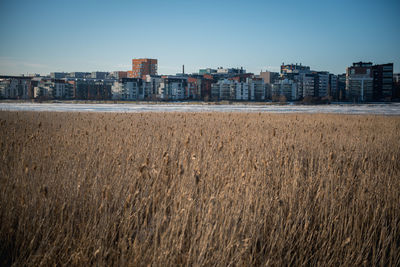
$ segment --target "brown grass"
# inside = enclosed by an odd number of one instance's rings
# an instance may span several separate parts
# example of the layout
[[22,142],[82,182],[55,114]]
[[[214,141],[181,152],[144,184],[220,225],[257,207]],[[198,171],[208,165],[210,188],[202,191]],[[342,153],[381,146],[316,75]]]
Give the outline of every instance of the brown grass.
[[202,114],[157,113],[127,114],[0,112],[0,265],[32,266],[63,265],[156,265],[220,266],[265,265],[269,266],[298,265],[345,266],[400,265],[400,118],[373,116],[237,114],[224,113]]

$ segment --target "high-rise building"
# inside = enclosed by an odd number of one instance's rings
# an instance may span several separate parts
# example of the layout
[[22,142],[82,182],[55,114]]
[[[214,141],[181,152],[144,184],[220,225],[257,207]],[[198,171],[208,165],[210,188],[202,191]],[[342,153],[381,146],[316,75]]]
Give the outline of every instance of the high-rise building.
[[313,97],[316,95],[315,92],[315,75],[313,74],[306,74],[302,75],[301,83],[302,91],[302,96],[303,98],[308,97]]
[[400,73],[394,73],[393,76],[393,98],[399,99],[400,97]]
[[359,62],[355,63],[354,62],[352,67],[347,68],[346,75],[346,92],[349,100],[362,101],[375,101],[390,100],[394,97],[393,86],[393,63],[390,63],[378,65],[374,65],[370,62]]
[[388,63],[386,64],[379,65],[375,65],[372,67],[373,75],[373,100],[377,101],[382,100],[390,100],[393,96],[393,63]]
[[371,62],[358,62],[353,64],[353,66],[346,68],[346,95],[348,100],[359,101],[371,101],[373,98],[373,78],[372,67],[373,67]]
[[329,73],[327,72],[315,72],[314,75],[314,96],[317,97],[325,97],[328,95],[329,85]]
[[146,58],[142,59],[133,59],[132,62],[132,71],[127,73],[130,78],[143,78],[147,75],[157,75],[157,59],[151,59]]

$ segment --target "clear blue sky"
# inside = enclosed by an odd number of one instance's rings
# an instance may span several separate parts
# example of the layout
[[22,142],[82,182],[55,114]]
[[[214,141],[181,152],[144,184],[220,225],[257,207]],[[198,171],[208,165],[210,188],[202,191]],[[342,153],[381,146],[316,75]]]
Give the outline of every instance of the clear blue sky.
[[400,72],[400,0],[361,0],[313,1],[309,0],[263,1],[211,1],[207,0],[187,1],[126,1],[110,0],[106,1],[72,0],[0,0],[0,74],[40,73],[45,74],[54,71],[130,70],[132,58],[150,57],[159,59],[159,74],[174,74],[181,71],[181,67],[184,63],[186,72],[197,72],[199,68],[212,67],[244,67],[249,72],[259,73],[262,68],[277,71],[281,63],[302,63],[316,70],[325,70],[336,74],[345,72],[345,68],[356,61],[371,61],[375,63],[394,62],[395,72]]

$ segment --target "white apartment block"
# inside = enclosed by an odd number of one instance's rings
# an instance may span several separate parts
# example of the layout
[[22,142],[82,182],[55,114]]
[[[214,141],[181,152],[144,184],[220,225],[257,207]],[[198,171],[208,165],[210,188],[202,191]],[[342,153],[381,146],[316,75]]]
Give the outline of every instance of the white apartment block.
[[143,88],[144,86],[143,92],[144,90],[144,98],[146,99],[154,97],[159,98],[161,98],[160,85],[162,80],[161,77],[157,76],[146,75],[146,79],[145,77]]
[[41,79],[38,84],[38,85],[33,88],[34,98],[45,97],[59,99],[67,99],[72,98],[73,94],[73,87],[71,84],[67,83],[63,80]]
[[[231,87],[235,96],[235,100],[249,100],[249,84],[245,82],[233,82],[235,83],[231,84]],[[253,96],[254,94],[254,86],[252,86],[253,92]]]
[[112,94],[112,99],[119,100],[137,100],[139,96],[139,83],[136,81],[123,81],[125,82],[119,81],[115,81],[117,82],[114,82],[111,88]]
[[0,81],[0,97],[5,98],[19,98],[26,99],[29,97],[28,92],[30,85],[30,79],[8,78],[1,78]]
[[167,76],[167,77],[162,78],[159,86],[159,90],[161,98],[167,100],[181,100],[185,99],[185,89],[187,81],[187,79],[185,78],[171,76]]
[[247,79],[246,82],[241,82],[234,80],[225,79],[221,79],[216,83],[211,85],[211,95],[212,99],[217,100],[240,100],[244,101],[251,100],[265,100],[265,87],[262,79]]

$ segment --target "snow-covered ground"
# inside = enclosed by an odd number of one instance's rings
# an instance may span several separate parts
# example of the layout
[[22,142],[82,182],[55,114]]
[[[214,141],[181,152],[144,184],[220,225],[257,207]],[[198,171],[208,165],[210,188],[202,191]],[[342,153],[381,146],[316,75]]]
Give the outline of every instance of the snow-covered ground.
[[4,102],[0,104],[0,110],[17,111],[46,111],[69,112],[158,112],[258,112],[281,113],[326,113],[349,114],[366,114],[389,115],[400,115],[400,103],[380,104],[342,104],[320,105],[252,105],[236,104],[232,105],[198,104],[185,104],[180,103],[176,104],[172,103],[166,104],[84,104],[58,103],[8,103]]

